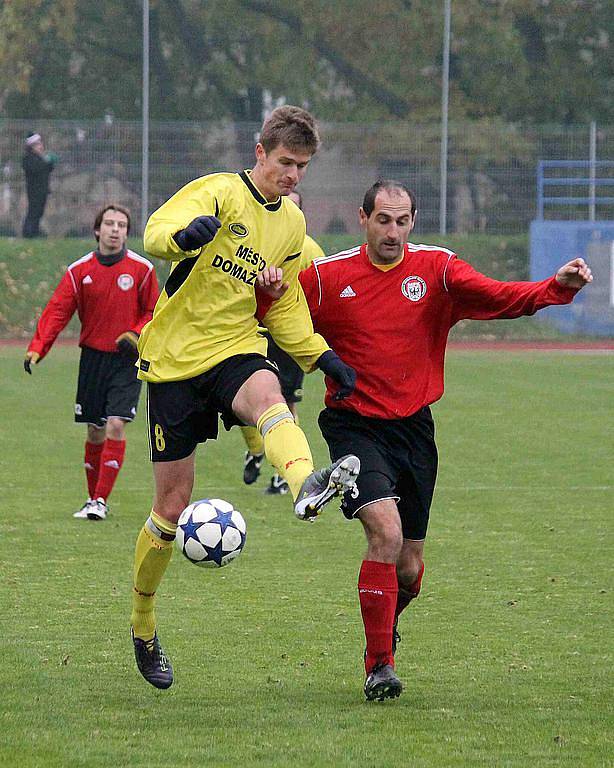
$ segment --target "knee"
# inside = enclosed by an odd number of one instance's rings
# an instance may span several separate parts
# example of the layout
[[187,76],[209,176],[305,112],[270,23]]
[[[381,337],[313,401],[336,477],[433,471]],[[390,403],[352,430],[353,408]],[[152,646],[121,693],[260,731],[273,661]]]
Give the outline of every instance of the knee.
[[105,441],[106,431],[105,427],[100,428],[95,426],[91,424],[87,424],[87,439],[89,443],[96,444],[101,444]]
[[157,493],[153,505],[153,509],[157,515],[172,523],[176,524],[182,512],[190,504],[190,494],[177,490],[165,494]]
[[376,527],[371,527],[367,530],[368,552],[369,559],[385,562],[396,562],[400,554],[402,546],[402,533],[399,526],[393,524],[383,524]]
[[420,591],[424,569],[424,564],[421,556],[414,556],[397,565],[397,576],[400,587],[409,593],[416,597]]
[[123,420],[113,417],[108,420],[106,428],[106,435],[109,439],[114,440],[123,440],[125,436],[125,424]]
[[261,414],[273,406],[280,404],[286,404],[280,389],[276,388],[272,389],[261,392],[258,405],[258,409]]
[[190,504],[190,500],[192,489],[192,482],[187,479],[178,476],[176,482],[157,482],[153,502],[153,510],[163,518],[172,523],[176,523],[183,510]]

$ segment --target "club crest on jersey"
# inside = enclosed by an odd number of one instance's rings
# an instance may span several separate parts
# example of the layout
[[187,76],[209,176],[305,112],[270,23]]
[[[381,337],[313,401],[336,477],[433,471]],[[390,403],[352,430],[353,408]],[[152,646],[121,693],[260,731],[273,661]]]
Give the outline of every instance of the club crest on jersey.
[[249,233],[248,227],[241,223],[237,222],[229,225],[229,230],[236,236],[240,238],[246,237]]
[[427,286],[425,280],[418,276],[409,276],[402,282],[401,290],[404,296],[412,302],[417,302],[425,296],[427,292]]
[[117,279],[117,284],[120,289],[124,291],[130,290],[134,285],[134,280],[131,274],[124,273],[120,275]]

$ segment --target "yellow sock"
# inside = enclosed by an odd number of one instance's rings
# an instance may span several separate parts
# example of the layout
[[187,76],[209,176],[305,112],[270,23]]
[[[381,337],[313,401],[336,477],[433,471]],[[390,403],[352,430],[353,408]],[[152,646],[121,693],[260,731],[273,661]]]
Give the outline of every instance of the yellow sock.
[[304,433],[295,423],[291,413],[285,403],[279,403],[266,410],[258,420],[257,427],[263,437],[265,454],[267,459],[287,482],[295,500],[306,477],[314,470],[311,452]]
[[147,641],[154,637],[156,626],[154,605],[155,593],[164,574],[173,552],[174,540],[177,526],[158,515],[153,511],[141,530],[136,542],[134,566],[133,603],[131,621],[135,636]]
[[248,451],[254,455],[260,455],[264,453],[264,445],[262,437],[260,433],[256,427],[246,426],[242,426],[241,429]]

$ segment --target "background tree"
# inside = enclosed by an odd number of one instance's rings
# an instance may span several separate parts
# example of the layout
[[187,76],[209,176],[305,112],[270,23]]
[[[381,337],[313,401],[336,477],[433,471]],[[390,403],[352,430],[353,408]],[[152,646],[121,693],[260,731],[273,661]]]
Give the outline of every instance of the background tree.
[[[439,118],[443,4],[425,0],[353,0],[229,0],[223,3],[203,3],[199,0],[151,0],[151,30],[152,118],[168,120],[227,119],[259,123],[264,103],[285,100],[310,107],[326,121],[430,120]],[[614,30],[614,1],[608,0],[454,0],[451,75],[451,114],[453,119],[499,118],[505,121],[558,122],[614,122],[614,57],[610,46]],[[139,119],[141,107],[141,0],[28,0],[5,0],[0,5],[0,115],[11,117],[97,118],[109,111],[119,118]]]

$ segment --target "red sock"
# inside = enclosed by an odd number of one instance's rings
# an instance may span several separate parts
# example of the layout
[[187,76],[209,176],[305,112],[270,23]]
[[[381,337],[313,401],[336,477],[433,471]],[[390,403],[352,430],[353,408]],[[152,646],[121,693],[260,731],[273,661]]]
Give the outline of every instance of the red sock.
[[100,458],[104,443],[92,443],[86,440],[85,445],[84,465],[85,469],[88,489],[88,494],[90,498],[94,498],[97,483],[99,474],[100,462]]
[[110,494],[122,465],[124,457],[126,445],[126,440],[120,441],[107,438],[104,443],[104,448],[101,455],[99,476],[94,495],[91,498],[102,498],[106,501]]
[[359,597],[367,645],[365,660],[365,667],[368,675],[376,664],[389,664],[394,666],[394,658],[392,654],[392,645],[393,627],[398,590],[395,564],[364,560],[361,567],[358,584]]
[[414,599],[417,597],[420,591],[425,568],[423,562],[422,564],[418,576],[414,583],[409,588],[399,587],[395,616],[395,620],[409,604]]

